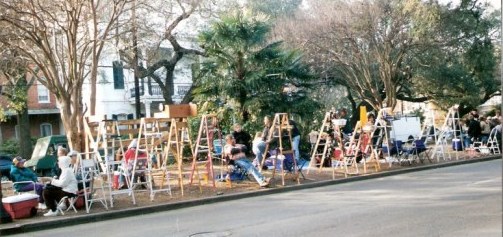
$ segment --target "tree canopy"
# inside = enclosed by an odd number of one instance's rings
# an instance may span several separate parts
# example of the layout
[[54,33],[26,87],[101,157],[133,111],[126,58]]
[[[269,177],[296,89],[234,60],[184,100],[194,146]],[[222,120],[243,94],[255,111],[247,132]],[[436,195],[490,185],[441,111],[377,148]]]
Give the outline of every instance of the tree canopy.
[[320,78],[327,78],[336,84],[344,86],[361,101],[376,109],[395,106],[397,99],[416,102],[434,101],[445,107],[449,107],[454,103],[468,103],[473,106],[494,92],[498,83],[495,79],[496,59],[492,37],[497,29],[497,16],[483,11],[487,7],[475,0],[463,0],[459,6],[442,5],[435,1],[406,0],[338,1],[307,1],[308,8],[298,10],[295,16],[282,19],[280,23],[276,25],[275,32],[292,45],[301,49],[306,53],[306,59],[315,70]]
[[221,108],[231,108],[234,112],[234,118],[245,123],[252,119],[258,120],[262,116],[276,112],[287,112],[305,115],[311,113],[317,108],[317,104],[309,98],[302,91],[307,86],[306,82],[312,78],[307,66],[303,63],[301,55],[297,51],[285,50],[280,41],[268,42],[268,35],[271,28],[267,16],[249,11],[239,11],[232,14],[222,17],[220,21],[213,23],[209,29],[201,33],[199,37],[202,46],[206,52],[208,58],[202,62],[198,76],[195,80],[195,98],[199,101],[219,104]]

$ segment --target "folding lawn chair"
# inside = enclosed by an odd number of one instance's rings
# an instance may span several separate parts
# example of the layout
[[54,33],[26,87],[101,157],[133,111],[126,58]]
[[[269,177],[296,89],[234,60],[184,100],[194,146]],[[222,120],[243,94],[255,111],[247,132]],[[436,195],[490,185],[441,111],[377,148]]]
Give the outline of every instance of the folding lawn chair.
[[[412,146],[412,153],[415,157],[415,159],[417,159],[422,163],[424,162],[425,158],[431,163],[433,162],[430,157],[428,153],[428,148],[426,145],[426,141],[427,137],[425,136],[424,136],[419,139],[414,140]],[[422,156],[420,155],[423,154]]]
[[[19,181],[11,180],[13,181],[12,184],[13,191],[14,193],[19,195],[23,193],[34,192],[32,193],[36,194],[36,189],[35,182],[33,181]],[[17,184],[33,184],[33,190],[31,189],[25,191],[21,191],[15,188],[16,183]]]
[[[77,201],[79,196],[77,195],[79,194],[73,194],[64,197],[60,200],[57,206],[57,210],[63,215],[65,214],[63,213],[70,211],[68,210],[73,209],[75,213],[77,213],[76,206],[75,208],[75,204]],[[63,206],[66,206],[65,210],[63,210]]]
[[[82,178],[81,183],[82,181],[83,188],[78,194],[76,199],[83,196],[85,204],[86,210],[88,214],[93,203],[97,202],[101,203],[108,211],[107,197],[106,199],[105,188],[102,179],[99,187],[95,187],[95,180],[100,177],[100,173],[99,164],[95,158],[89,159],[82,159],[80,155],[78,155],[79,161],[78,163]],[[97,191],[101,191],[101,195],[97,195]]]

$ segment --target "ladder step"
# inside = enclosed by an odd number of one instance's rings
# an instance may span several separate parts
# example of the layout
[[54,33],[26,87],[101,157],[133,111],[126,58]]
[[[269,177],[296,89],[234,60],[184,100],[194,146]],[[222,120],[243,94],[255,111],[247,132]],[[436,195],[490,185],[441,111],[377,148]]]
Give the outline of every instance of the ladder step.
[[207,165],[205,164],[210,163],[206,160],[202,161],[196,161],[196,165]]

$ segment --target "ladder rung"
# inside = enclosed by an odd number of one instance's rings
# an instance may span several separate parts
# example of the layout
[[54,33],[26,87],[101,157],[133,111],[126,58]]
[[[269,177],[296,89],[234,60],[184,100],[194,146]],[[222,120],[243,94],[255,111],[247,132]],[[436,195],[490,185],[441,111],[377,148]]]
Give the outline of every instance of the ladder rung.
[[196,165],[202,165],[207,163],[210,161],[204,160],[202,161],[196,161]]

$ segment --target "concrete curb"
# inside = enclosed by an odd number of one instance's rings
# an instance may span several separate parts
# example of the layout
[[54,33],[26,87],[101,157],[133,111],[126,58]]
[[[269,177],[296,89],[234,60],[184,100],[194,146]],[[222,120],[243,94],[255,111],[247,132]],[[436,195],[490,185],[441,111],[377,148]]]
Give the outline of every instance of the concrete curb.
[[372,179],[402,174],[420,171],[440,168],[460,165],[487,161],[501,159],[501,156],[489,156],[487,157],[449,162],[438,164],[433,164],[381,172],[373,174],[350,177],[343,179],[322,181],[299,185],[245,192],[186,201],[141,207],[137,207],[121,210],[115,210],[79,216],[74,216],[66,218],[62,218],[34,223],[21,224],[4,228],[0,227],[0,236],[16,234],[55,228],[63,226],[68,226],[127,217],[154,213],[179,209],[189,207],[208,204],[253,197],[313,188]]

